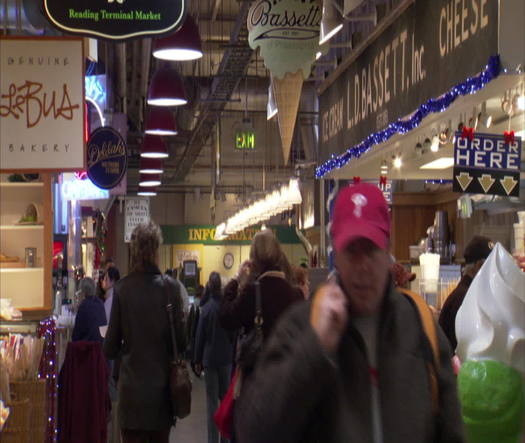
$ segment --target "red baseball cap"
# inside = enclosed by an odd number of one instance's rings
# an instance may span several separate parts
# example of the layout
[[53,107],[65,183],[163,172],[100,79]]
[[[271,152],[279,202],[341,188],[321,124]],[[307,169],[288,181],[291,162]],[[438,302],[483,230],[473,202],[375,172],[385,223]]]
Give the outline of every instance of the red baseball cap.
[[363,237],[370,240],[383,250],[388,250],[390,234],[390,219],[387,202],[378,186],[366,183],[347,186],[340,191],[336,199],[332,220],[331,232],[332,242],[336,251],[341,251],[347,246],[349,242],[357,238]]

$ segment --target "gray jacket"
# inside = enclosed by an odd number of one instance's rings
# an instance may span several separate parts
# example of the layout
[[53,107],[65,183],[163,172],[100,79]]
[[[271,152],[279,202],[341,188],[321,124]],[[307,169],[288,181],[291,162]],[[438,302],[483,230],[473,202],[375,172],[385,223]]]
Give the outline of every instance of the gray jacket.
[[[369,443],[373,441],[371,402],[371,385],[364,341],[351,324],[343,335],[337,354],[329,360],[310,324],[310,304],[298,304],[281,318],[264,350],[252,380],[244,386],[236,405],[235,427],[240,443],[286,443],[303,442],[336,443]],[[418,312],[408,299],[391,289],[383,302],[377,341],[377,361],[383,436],[384,443],[430,442],[451,443],[463,442],[463,429],[454,375],[450,363],[451,355],[447,340],[438,327],[441,366],[438,372],[440,409],[438,417],[433,415],[429,379],[426,363],[432,356],[429,344],[421,326]]]
[[[173,352],[166,306],[167,299],[160,270],[153,266],[148,272],[133,272],[118,282],[115,288],[110,322],[104,343],[104,352],[109,359],[121,358],[121,362],[118,387],[119,393],[119,418],[121,427],[125,429],[146,430],[159,430],[168,428],[174,423],[169,394],[168,379]],[[183,352],[185,348],[183,303],[178,286],[172,279],[168,279],[170,301],[173,305],[177,344],[179,352]]]

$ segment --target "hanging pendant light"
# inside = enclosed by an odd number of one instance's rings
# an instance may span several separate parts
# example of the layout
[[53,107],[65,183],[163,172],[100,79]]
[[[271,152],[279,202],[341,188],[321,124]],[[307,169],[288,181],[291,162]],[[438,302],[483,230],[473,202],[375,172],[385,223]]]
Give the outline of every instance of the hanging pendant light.
[[153,187],[158,186],[161,184],[160,175],[158,174],[140,174],[139,186],[144,187]]
[[157,191],[156,187],[143,187],[139,186],[139,191],[138,189],[137,195],[142,196],[155,196],[157,195]]
[[343,26],[343,22],[341,16],[332,2],[332,0],[324,0],[322,10],[322,17],[320,27],[320,35],[319,44],[322,45],[330,39],[337,33],[341,30]]
[[161,107],[150,107],[148,113],[145,126],[145,133],[155,135],[176,135],[178,131],[177,130],[174,116],[171,110]]
[[161,38],[155,40],[153,48],[153,56],[159,59],[177,61],[186,61],[200,59],[203,55],[199,30],[197,25],[192,17],[188,15],[180,29],[171,35]]
[[163,164],[162,159],[156,158],[147,158],[141,157],[139,169],[139,173],[144,174],[159,174],[163,173]]
[[144,137],[141,151],[140,156],[146,158],[155,158],[157,159],[162,158],[166,158],[169,156],[168,149],[166,145],[160,136],[146,134]]
[[184,105],[188,102],[184,86],[183,79],[176,70],[168,66],[164,66],[157,70],[153,76],[149,85],[147,103],[154,106],[179,106]]

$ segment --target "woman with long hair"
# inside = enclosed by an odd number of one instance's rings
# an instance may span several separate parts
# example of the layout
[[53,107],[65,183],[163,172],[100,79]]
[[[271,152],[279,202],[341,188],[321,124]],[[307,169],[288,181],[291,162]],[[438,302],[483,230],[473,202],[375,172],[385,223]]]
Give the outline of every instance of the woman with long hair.
[[277,239],[271,230],[266,229],[260,232],[254,236],[250,250],[250,262],[244,264],[238,279],[232,280],[226,287],[220,314],[220,322],[223,327],[230,330],[236,330],[242,327],[247,335],[253,329],[256,303],[256,282],[260,284],[262,315],[263,319],[262,330],[266,340],[281,314],[293,303],[304,299],[300,290],[292,285],[293,280],[292,269]]
[[131,272],[114,286],[113,303],[110,322],[104,346],[104,351],[109,359],[121,358],[118,387],[119,399],[118,415],[124,443],[131,442],[149,442],[168,443],[170,430],[174,423],[174,416],[171,405],[169,386],[170,363],[174,352],[171,340],[168,316],[166,306],[171,303],[173,306],[177,346],[179,353],[184,352],[185,346],[183,303],[178,286],[170,277],[163,278],[158,266],[158,251],[162,240],[160,228],[152,221],[137,226],[132,233],[130,249],[131,261]]

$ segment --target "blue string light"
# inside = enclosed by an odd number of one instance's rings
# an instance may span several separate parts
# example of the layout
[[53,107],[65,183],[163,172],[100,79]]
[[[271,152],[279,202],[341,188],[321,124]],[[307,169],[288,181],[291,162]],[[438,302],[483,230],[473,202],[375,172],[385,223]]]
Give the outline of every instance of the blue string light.
[[316,168],[316,178],[320,178],[335,169],[341,168],[354,158],[358,159],[367,152],[374,146],[385,142],[397,133],[404,134],[414,129],[419,126],[424,118],[431,113],[443,112],[460,96],[476,93],[492,80],[498,76],[501,70],[500,59],[498,55],[490,57],[487,65],[481,73],[474,77],[469,77],[463,82],[453,87],[446,93],[437,98],[432,98],[418,108],[408,120],[399,119],[391,124],[385,129],[375,133],[371,134],[359,144],[352,147],[342,154],[338,156],[332,154],[329,160],[328,160]]
[[453,180],[443,179],[436,179],[434,180],[425,180],[425,184],[452,184],[453,182]]

